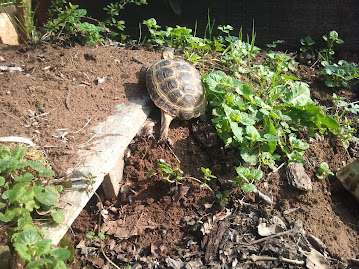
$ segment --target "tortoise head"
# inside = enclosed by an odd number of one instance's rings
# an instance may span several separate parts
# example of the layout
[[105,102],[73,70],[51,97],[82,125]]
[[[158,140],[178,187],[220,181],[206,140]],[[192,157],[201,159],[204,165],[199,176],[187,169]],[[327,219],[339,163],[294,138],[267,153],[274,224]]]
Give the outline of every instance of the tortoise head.
[[162,58],[165,59],[173,59],[174,57],[174,48],[166,47],[165,47],[162,52]]

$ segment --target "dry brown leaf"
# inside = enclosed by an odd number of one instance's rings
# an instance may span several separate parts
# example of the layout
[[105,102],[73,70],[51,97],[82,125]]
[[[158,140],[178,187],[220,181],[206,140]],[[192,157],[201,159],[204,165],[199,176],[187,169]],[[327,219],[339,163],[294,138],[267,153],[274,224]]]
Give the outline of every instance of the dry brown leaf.
[[316,250],[315,249],[311,249],[311,251],[309,255],[307,256],[306,263],[307,268],[312,269],[330,269],[330,265],[323,255]]

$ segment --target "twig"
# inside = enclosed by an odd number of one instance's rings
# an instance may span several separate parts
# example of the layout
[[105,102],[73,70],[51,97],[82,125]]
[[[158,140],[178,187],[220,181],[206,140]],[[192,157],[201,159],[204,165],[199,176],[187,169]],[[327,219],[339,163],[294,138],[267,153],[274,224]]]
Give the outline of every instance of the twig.
[[283,167],[285,163],[283,163],[273,171],[268,174],[268,176],[269,176],[274,173],[276,172]]
[[28,144],[31,146],[34,146],[35,145],[30,139],[22,137],[8,136],[10,137],[0,137],[0,142],[12,142]]
[[256,240],[253,241],[248,243],[242,242],[235,243],[235,244],[248,245],[253,245],[259,243],[260,243],[269,239],[277,237],[283,235],[289,234],[296,233],[297,229],[295,228],[287,231],[280,232],[276,234],[272,235]]
[[92,119],[92,117],[91,117],[82,128],[76,131],[70,133],[74,134],[78,133],[84,129],[85,127],[86,129],[86,127],[90,122]]
[[304,265],[305,262],[303,261],[298,260],[294,260],[282,257],[281,256],[277,258],[276,257],[264,256],[258,256],[254,254],[253,253],[250,257],[250,260],[254,261],[252,262],[261,261],[278,261],[285,262],[297,265]]

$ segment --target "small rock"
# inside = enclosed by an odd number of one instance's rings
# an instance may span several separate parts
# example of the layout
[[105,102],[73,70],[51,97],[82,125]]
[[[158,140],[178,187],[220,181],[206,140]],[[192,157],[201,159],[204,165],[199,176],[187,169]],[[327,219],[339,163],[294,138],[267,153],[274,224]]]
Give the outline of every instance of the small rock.
[[287,177],[289,184],[298,189],[308,191],[308,190],[312,190],[312,184],[310,178],[306,173],[303,165],[298,163],[290,163],[287,168]]
[[4,62],[5,60],[1,55],[0,58],[0,62]]

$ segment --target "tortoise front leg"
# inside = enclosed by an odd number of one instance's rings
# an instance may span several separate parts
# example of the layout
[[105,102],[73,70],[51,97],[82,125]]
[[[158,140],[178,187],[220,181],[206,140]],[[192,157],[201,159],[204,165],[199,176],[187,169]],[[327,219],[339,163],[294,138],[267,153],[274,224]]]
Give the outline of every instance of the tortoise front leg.
[[168,133],[170,124],[173,119],[173,117],[162,110],[161,111],[161,123],[160,136],[159,143],[164,143],[167,141],[171,144],[170,140],[168,137]]

